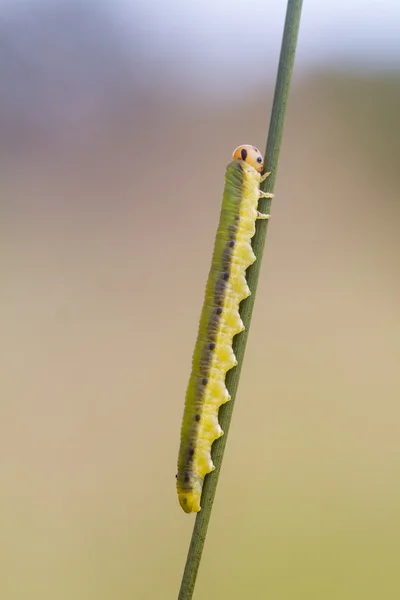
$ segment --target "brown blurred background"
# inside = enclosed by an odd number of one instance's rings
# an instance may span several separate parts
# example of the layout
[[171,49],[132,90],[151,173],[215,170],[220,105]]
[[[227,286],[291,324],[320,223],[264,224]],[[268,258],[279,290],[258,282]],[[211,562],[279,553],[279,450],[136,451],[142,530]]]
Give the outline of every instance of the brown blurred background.
[[[272,46],[257,58],[257,72],[225,67],[228,45],[200,68],[190,53],[188,35],[178,44],[181,13],[172,14],[176,47],[171,54],[156,53],[164,26],[146,26],[138,6],[119,3],[118,11],[106,11],[102,4],[75,2],[17,5],[4,7],[1,28],[0,158],[2,310],[0,324],[2,347],[0,423],[0,595],[3,600],[148,600],[176,598],[194,520],[179,509],[175,492],[175,472],[184,396],[218,215],[225,168],[234,147],[242,142],[265,146],[284,8],[277,12]],[[234,417],[195,596],[199,599],[396,599],[400,597],[399,557],[400,547],[400,398],[399,224],[400,70],[360,62],[349,68],[345,58],[308,64],[308,45],[318,18],[310,8],[305,13],[259,290]],[[360,34],[353,45],[362,59]]]

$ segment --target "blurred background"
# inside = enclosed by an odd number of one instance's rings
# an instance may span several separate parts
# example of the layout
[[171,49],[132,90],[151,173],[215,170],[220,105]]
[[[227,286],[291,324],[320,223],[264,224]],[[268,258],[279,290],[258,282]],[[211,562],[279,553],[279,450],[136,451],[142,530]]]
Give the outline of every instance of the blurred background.
[[[174,487],[184,397],[218,216],[225,166],[237,144],[265,145],[286,2],[208,0],[188,2],[11,0],[0,2],[0,128],[1,290],[0,593],[2,600],[92,600],[170,599],[177,595],[194,519],[180,510]],[[400,9],[397,1],[306,1],[304,7],[297,58],[265,255],[247,353],[195,598],[341,599],[399,599],[400,507],[400,319],[399,300]]]

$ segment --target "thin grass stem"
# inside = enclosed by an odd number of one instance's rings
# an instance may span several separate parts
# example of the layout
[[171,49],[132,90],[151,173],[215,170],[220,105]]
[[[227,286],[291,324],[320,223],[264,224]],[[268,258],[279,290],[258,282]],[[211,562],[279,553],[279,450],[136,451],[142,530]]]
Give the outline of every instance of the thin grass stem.
[[[214,442],[212,449],[212,459],[216,469],[205,478],[201,500],[202,510],[197,513],[178,598],[178,600],[188,600],[192,599],[206,536],[228,434],[246,346],[253,309],[268,225],[268,220],[258,220],[256,227],[256,232],[253,238],[253,247],[257,260],[247,271],[247,281],[252,294],[240,305],[240,314],[246,329],[234,338],[233,349],[238,362],[237,366],[227,373],[226,384],[232,400],[221,407],[219,413],[219,422],[224,432],[223,436]],[[264,191],[272,193],[276,179],[285,115],[292,75],[302,6],[302,0],[288,0],[280,57],[265,156],[265,163],[271,174],[261,186]],[[264,198],[260,203],[260,212],[270,212],[270,200]]]

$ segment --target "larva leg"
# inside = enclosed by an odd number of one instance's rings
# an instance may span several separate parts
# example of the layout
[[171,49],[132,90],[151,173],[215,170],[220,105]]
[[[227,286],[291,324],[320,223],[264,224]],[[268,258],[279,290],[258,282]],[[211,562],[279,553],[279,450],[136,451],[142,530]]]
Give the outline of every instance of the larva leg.
[[261,176],[260,181],[261,182],[265,181],[268,177],[269,175],[270,177],[271,172],[269,172],[265,173],[265,174]]
[[274,194],[264,192],[260,190],[259,195],[260,198],[274,198]]
[[269,219],[270,217],[270,215],[269,214],[265,214],[261,213],[258,211],[257,212],[257,219]]

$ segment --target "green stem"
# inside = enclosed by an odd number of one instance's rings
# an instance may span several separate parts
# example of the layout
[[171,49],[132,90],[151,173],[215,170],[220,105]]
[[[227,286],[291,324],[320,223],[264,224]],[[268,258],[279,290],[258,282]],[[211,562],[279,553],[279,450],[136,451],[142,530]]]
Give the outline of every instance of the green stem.
[[[179,594],[178,600],[191,600],[200,563],[223,457],[236,396],[254,304],[262,257],[266,237],[268,221],[257,221],[256,233],[253,239],[253,248],[258,260],[247,270],[247,281],[252,294],[241,303],[240,312],[246,330],[234,338],[233,347],[238,363],[236,367],[227,373],[226,384],[232,399],[221,407],[219,413],[219,421],[224,432],[223,436],[214,442],[212,450],[212,458],[216,469],[206,476],[201,497],[201,511],[197,514]],[[302,0],[288,0],[286,17],[273,104],[266,150],[266,165],[271,174],[262,186],[263,191],[273,192],[276,177],[286,109],[292,74],[302,6]],[[271,200],[260,201],[260,212],[269,212]]]

